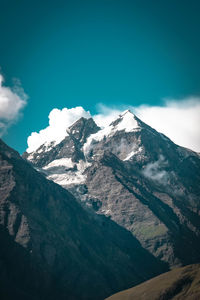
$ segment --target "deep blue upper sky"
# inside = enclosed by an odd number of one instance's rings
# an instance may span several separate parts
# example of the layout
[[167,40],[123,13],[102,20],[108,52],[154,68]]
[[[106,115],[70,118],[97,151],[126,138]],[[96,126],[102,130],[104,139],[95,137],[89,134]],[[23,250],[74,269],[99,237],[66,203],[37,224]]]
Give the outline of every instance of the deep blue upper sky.
[[35,0],[0,0],[0,65],[6,81],[6,85],[10,84],[13,77],[19,78],[25,91],[29,96],[28,104],[20,121],[10,129],[4,139],[9,144],[21,152],[25,150],[27,137],[33,131],[37,131],[46,126],[48,121],[47,117],[51,109],[67,107],[81,106],[95,113],[95,103],[103,102],[108,105],[127,104],[133,105],[146,104],[160,104],[165,97],[179,99],[192,95],[198,96],[200,92],[200,0],[170,0],[164,1],[156,0],[103,0],[99,1]]

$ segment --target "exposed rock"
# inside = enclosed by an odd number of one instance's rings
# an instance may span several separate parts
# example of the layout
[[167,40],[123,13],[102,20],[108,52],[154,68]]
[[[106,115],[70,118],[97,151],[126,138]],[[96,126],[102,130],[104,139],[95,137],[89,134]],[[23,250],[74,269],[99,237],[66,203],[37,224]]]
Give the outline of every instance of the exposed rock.
[[[32,299],[37,300],[52,299],[81,299],[103,299],[113,293],[139,283],[166,270],[166,266],[144,249],[131,233],[108,218],[86,212],[71,194],[60,186],[48,180],[15,152],[0,140],[0,237],[1,241],[0,254],[0,292],[2,299],[10,300],[17,299]],[[83,189],[82,193],[88,192]]]
[[[200,155],[190,150],[178,146],[165,136],[141,121],[129,111],[126,111],[107,127],[101,130],[93,124],[94,132],[86,134],[87,138],[82,138],[82,132],[90,132],[90,126],[82,118],[70,128],[76,128],[75,132],[71,132],[70,142],[67,138],[54,148],[52,147],[50,154],[37,151],[28,155],[27,159],[37,168],[42,166],[47,178],[53,180],[71,191],[84,205],[93,209],[95,213],[103,214],[130,231],[139,240],[142,245],[156,257],[170,264],[171,267],[200,261],[200,254],[199,250],[200,240]],[[66,156],[62,154],[56,155],[52,153],[59,147],[66,151],[71,162],[76,162],[77,170],[66,169],[68,162],[57,161],[58,157],[61,159]],[[49,163],[64,164],[56,169],[51,169]],[[43,162],[43,154],[47,157],[48,165]],[[72,140],[76,140],[76,151],[71,142]]]

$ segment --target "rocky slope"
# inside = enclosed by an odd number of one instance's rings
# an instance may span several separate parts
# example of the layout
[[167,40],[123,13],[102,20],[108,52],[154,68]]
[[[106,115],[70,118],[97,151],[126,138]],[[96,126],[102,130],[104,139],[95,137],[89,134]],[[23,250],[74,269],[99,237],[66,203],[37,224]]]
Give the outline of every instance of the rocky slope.
[[138,300],[136,299],[145,300],[172,300],[196,300],[200,299],[200,284],[199,280],[200,276],[200,265],[198,264],[196,265],[191,265],[181,268],[174,269],[174,270],[161,275],[146,282],[128,290],[118,293],[106,299],[108,300]]
[[48,180],[41,174],[33,169],[31,165],[21,158],[17,152],[10,148],[0,140],[0,238],[1,242],[0,253],[0,294],[2,300],[27,299],[43,300],[48,299],[81,299],[103,299],[113,293],[141,282],[167,269],[148,252],[142,248],[140,244],[129,232],[106,217],[87,213],[69,192],[53,182]]
[[143,247],[149,251],[156,257],[168,263],[172,267],[200,261],[199,245],[200,241],[200,156],[191,150],[178,146],[165,136],[144,123],[129,111],[125,111],[122,115],[104,129],[99,129],[92,119],[87,120],[82,118],[76,122],[69,128],[65,139],[57,145],[51,144],[43,145],[33,153],[25,153],[23,157],[30,161],[33,166],[42,172],[50,179],[68,189],[87,207],[92,208],[95,213],[109,217],[123,227],[127,229],[139,240]]

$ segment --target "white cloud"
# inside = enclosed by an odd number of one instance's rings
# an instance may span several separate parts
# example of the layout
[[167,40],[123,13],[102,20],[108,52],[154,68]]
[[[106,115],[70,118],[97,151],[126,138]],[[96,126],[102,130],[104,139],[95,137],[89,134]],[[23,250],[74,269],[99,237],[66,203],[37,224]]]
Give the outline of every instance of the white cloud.
[[[158,131],[163,133],[177,144],[191,149],[200,153],[200,98],[189,98],[181,101],[173,100],[166,100],[163,106],[152,106],[142,105],[137,107],[131,106],[125,106],[109,107],[99,103],[96,108],[97,112],[96,114],[92,116],[99,127],[106,127],[124,111],[124,110],[129,109],[133,112],[143,121]],[[41,144],[53,141],[57,143],[63,139],[66,135],[66,129],[82,116],[87,118],[91,117],[90,111],[85,111],[83,107],[76,107],[71,109],[65,108],[61,110],[57,109],[52,110],[49,115],[49,126],[38,133],[34,131],[28,138],[28,148],[27,150],[29,153],[36,150]]]
[[56,108],[51,111],[48,117],[49,117],[49,126],[44,129],[40,130],[39,133],[35,132],[34,132],[29,136],[27,141],[28,145],[28,149],[26,151],[29,153],[34,151],[39,148],[42,144],[46,143],[47,144],[50,142],[55,141],[55,143],[58,143],[64,139],[64,138],[67,134],[66,129],[71,125],[77,120],[82,117],[89,118],[91,117],[90,112],[86,111],[81,107],[74,107],[76,108],[67,109],[69,108],[64,108],[61,110]]
[[143,121],[160,132],[165,134],[167,136],[174,142],[179,145],[189,148],[195,151],[200,152],[200,98],[189,98],[181,101],[171,100],[166,100],[164,106],[142,106],[133,108],[133,110],[138,117]]
[[156,161],[152,163],[147,164],[143,170],[142,172],[144,176],[160,183],[165,185],[166,184],[169,177],[168,173],[164,170],[162,169],[168,164],[167,162],[161,154],[159,158],[157,161]]
[[195,97],[191,97],[186,99],[180,100],[166,99],[162,106],[148,106],[150,105],[133,106],[106,107],[106,106],[102,104],[97,106],[98,114],[93,117],[99,126],[106,126],[116,118],[120,114],[126,109],[130,109],[137,116],[143,121],[158,131],[164,134],[170,138],[174,142],[179,145],[189,148],[197,152],[200,152],[200,98]]
[[123,110],[126,110],[122,108],[124,107],[115,108],[117,107],[109,107],[103,104],[99,104],[96,106],[97,112],[98,113],[94,115],[93,118],[97,125],[101,127],[105,127],[107,126],[122,113]]
[[19,116],[21,111],[24,107],[26,104],[27,96],[24,92],[21,86],[19,81],[15,80],[15,84],[13,88],[3,86],[4,77],[0,74],[0,136],[2,136],[6,131],[9,126],[18,119]]

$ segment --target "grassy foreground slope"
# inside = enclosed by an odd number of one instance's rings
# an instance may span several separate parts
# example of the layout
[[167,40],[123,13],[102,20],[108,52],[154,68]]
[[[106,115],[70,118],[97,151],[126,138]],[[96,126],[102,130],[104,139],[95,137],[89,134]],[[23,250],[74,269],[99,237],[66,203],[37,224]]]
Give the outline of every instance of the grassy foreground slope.
[[108,300],[162,300],[167,300],[171,299],[176,300],[200,300],[200,264],[194,264],[184,267],[175,269],[169,272],[163,274],[130,289],[120,292],[106,299]]

